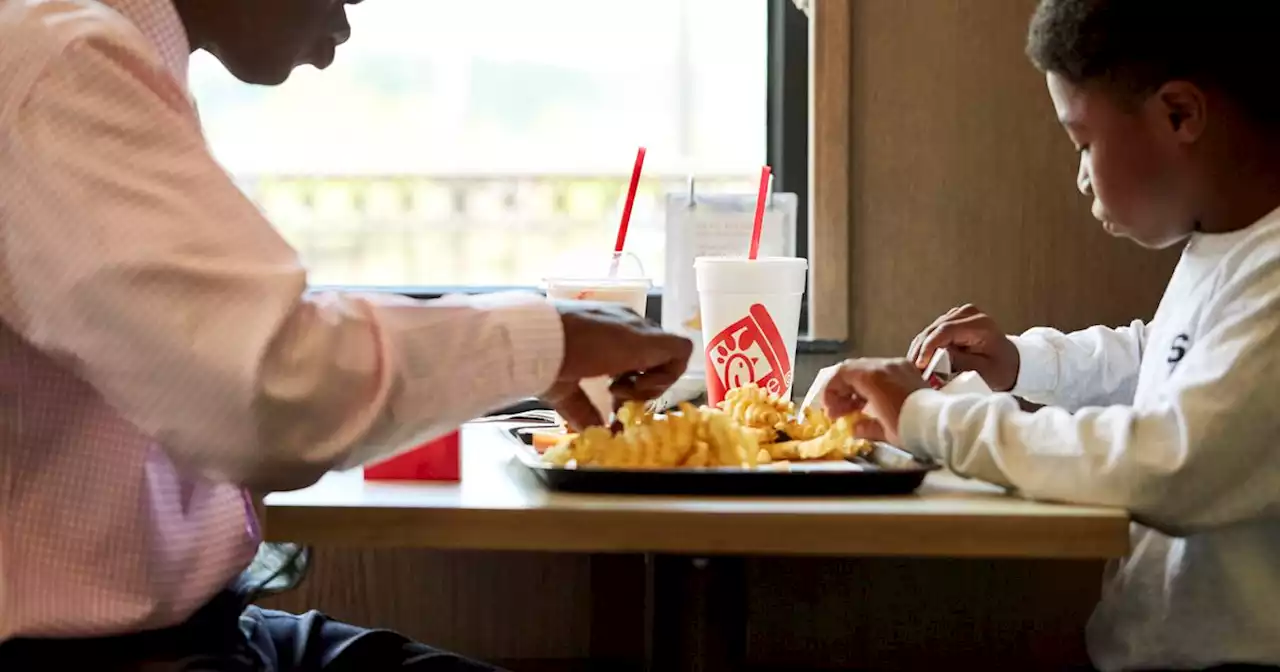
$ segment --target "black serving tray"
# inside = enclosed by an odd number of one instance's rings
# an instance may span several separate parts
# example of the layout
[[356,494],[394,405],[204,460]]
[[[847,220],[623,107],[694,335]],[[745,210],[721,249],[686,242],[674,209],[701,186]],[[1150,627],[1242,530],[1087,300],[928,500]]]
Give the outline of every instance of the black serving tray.
[[547,425],[512,427],[505,432],[511,440],[518,461],[553,490],[575,492],[645,494],[687,494],[757,496],[858,495],[895,495],[910,494],[920,487],[928,473],[940,468],[937,464],[920,461],[907,452],[884,443],[876,443],[874,452],[867,458],[852,458],[846,461],[794,462],[787,469],[765,466],[755,469],[726,467],[657,469],[565,468],[547,464],[532,446],[532,434],[549,429]]

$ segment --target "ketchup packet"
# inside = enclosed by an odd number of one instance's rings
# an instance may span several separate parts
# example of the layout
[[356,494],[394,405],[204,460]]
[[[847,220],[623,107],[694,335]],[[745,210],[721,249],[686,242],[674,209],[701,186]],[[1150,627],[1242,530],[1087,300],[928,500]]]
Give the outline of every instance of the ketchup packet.
[[923,375],[928,385],[935,390],[941,389],[953,379],[952,367],[948,350],[938,349],[935,353],[929,364],[924,370]]

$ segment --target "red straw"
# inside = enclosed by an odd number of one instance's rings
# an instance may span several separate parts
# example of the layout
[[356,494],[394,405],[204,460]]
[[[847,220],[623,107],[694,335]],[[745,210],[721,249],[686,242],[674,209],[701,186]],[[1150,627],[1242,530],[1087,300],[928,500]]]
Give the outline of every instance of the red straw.
[[762,226],[770,180],[771,168],[767,165],[762,167],[752,233],[749,251],[749,259],[753,260],[757,259],[762,230]]
[[639,147],[637,154],[627,196],[622,214],[615,245],[615,252],[620,254],[623,250],[628,230],[630,217],[642,170],[646,151],[644,147]]

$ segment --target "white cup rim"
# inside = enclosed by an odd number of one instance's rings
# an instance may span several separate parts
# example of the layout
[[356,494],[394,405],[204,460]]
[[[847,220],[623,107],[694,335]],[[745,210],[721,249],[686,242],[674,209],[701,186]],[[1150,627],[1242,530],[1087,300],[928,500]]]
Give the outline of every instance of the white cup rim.
[[801,257],[760,257],[754,260],[744,257],[714,256],[700,256],[695,258],[695,265],[743,264],[748,263],[766,265],[808,265],[808,259]]
[[795,270],[809,270],[809,260],[802,257],[759,257],[759,259],[746,259],[746,257],[695,257],[694,264],[694,269],[724,269],[728,268],[743,269],[758,269]]
[[542,283],[544,287],[552,284],[572,286],[613,287],[630,288],[639,286],[652,287],[652,280],[648,278],[586,278],[564,277],[543,278]]

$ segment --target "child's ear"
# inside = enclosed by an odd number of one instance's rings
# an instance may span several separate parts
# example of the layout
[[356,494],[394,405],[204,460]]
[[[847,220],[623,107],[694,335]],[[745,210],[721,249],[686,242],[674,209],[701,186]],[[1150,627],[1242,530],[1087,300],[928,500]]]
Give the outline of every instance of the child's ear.
[[1190,82],[1178,80],[1165,83],[1150,100],[1157,106],[1156,112],[1169,132],[1183,142],[1193,142],[1202,134],[1207,122],[1207,108],[1204,92],[1198,87]]

